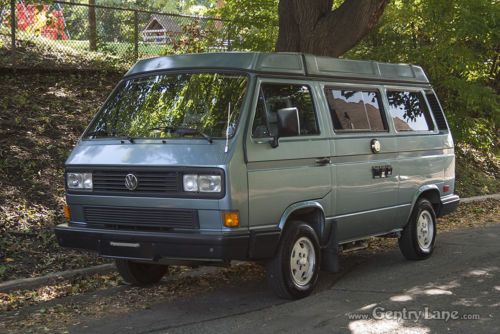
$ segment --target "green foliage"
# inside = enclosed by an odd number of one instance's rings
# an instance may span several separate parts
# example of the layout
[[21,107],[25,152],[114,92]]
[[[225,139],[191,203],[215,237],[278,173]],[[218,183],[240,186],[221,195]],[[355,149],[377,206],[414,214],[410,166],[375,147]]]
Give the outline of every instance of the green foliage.
[[2,279],[5,274],[7,270],[7,266],[3,265],[0,265],[0,281],[2,281]]
[[500,8],[492,0],[395,0],[390,3],[376,29],[359,45],[348,53],[345,57],[395,62],[404,62],[422,65],[430,77],[437,91],[449,120],[455,139],[458,143],[467,143],[483,150],[489,151],[493,149],[498,140],[499,111],[497,94],[499,73],[498,63],[499,31],[495,23],[499,20]]
[[213,28],[213,22],[209,23],[209,26],[202,30],[201,21],[195,20],[189,24],[182,26],[182,36],[172,37],[172,44],[165,44],[162,54],[166,55],[173,54],[198,53],[204,52],[213,44],[218,37],[222,40],[223,34]]
[[[498,95],[500,78],[499,64],[500,34],[497,24],[500,18],[500,8],[497,1],[483,0],[393,0],[387,7],[378,25],[366,39],[347,54],[346,58],[367,59],[390,62],[401,62],[418,64],[424,67],[437,91],[446,113],[454,136],[457,143],[468,143],[479,149],[490,151],[498,144],[499,120],[500,115]],[[256,1],[228,0],[222,9],[214,10],[213,14],[231,20],[231,35],[240,37],[233,37],[233,48],[237,50],[272,51],[278,35],[278,0]],[[343,0],[335,0],[333,8],[337,8],[342,4]]]
[[226,0],[223,8],[212,10],[209,14],[223,18],[231,22],[226,23],[229,36],[232,42],[232,49],[237,50],[272,51],[275,49],[275,44],[278,34],[278,0]]

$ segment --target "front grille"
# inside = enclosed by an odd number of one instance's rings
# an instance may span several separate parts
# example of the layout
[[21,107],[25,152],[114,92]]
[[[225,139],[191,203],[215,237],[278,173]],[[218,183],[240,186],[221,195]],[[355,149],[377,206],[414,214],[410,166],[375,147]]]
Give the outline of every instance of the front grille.
[[[138,171],[116,170],[100,170],[96,171],[93,171],[93,189],[95,192],[114,193],[158,193],[167,194],[178,193],[180,189],[180,179],[179,172],[171,171]],[[132,191],[127,188],[125,184],[125,178],[129,174],[133,174],[136,176],[138,183],[137,188]]]
[[119,228],[142,229],[146,230],[151,228],[158,229],[180,228],[193,229],[199,228],[197,210],[175,209],[130,208],[118,207],[84,207],[84,214],[85,222],[91,225],[96,225],[108,228]]

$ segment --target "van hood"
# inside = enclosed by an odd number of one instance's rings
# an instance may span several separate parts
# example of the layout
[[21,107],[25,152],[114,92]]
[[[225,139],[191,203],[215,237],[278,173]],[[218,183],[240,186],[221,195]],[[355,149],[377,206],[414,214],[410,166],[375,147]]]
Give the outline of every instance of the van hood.
[[80,142],[72,151],[66,162],[66,166],[75,165],[88,165],[127,166],[131,165],[140,166],[218,166],[223,165],[227,162],[229,153],[224,152],[225,143],[221,140],[215,140],[212,144],[195,140],[191,140],[190,142],[161,144],[161,142],[147,143],[120,143],[118,140],[113,142],[85,141]]

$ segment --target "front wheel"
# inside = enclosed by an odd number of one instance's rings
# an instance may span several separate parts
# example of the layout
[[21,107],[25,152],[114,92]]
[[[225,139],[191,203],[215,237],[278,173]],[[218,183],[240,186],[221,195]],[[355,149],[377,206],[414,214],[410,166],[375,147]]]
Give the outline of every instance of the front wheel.
[[285,231],[276,254],[274,258],[267,263],[267,274],[269,285],[279,297],[290,299],[298,299],[308,296],[313,290],[316,284],[319,272],[320,256],[320,250],[318,238],[313,228],[301,221],[292,221]]
[[119,273],[125,282],[132,285],[142,286],[154,284],[159,282],[163,276],[167,273],[168,269],[169,268],[165,265],[136,262],[122,259],[118,259],[114,262]]
[[404,257],[409,260],[420,260],[428,258],[433,253],[436,237],[436,216],[432,205],[427,199],[421,199],[416,204],[408,223],[399,239],[399,247]]

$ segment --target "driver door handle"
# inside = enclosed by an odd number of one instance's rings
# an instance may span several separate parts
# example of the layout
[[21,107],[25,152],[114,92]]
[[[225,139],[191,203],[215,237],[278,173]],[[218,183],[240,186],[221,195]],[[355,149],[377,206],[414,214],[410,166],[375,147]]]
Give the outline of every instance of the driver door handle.
[[327,165],[331,163],[331,159],[328,157],[320,157],[322,158],[317,158],[315,161],[317,165],[321,165],[322,166]]

